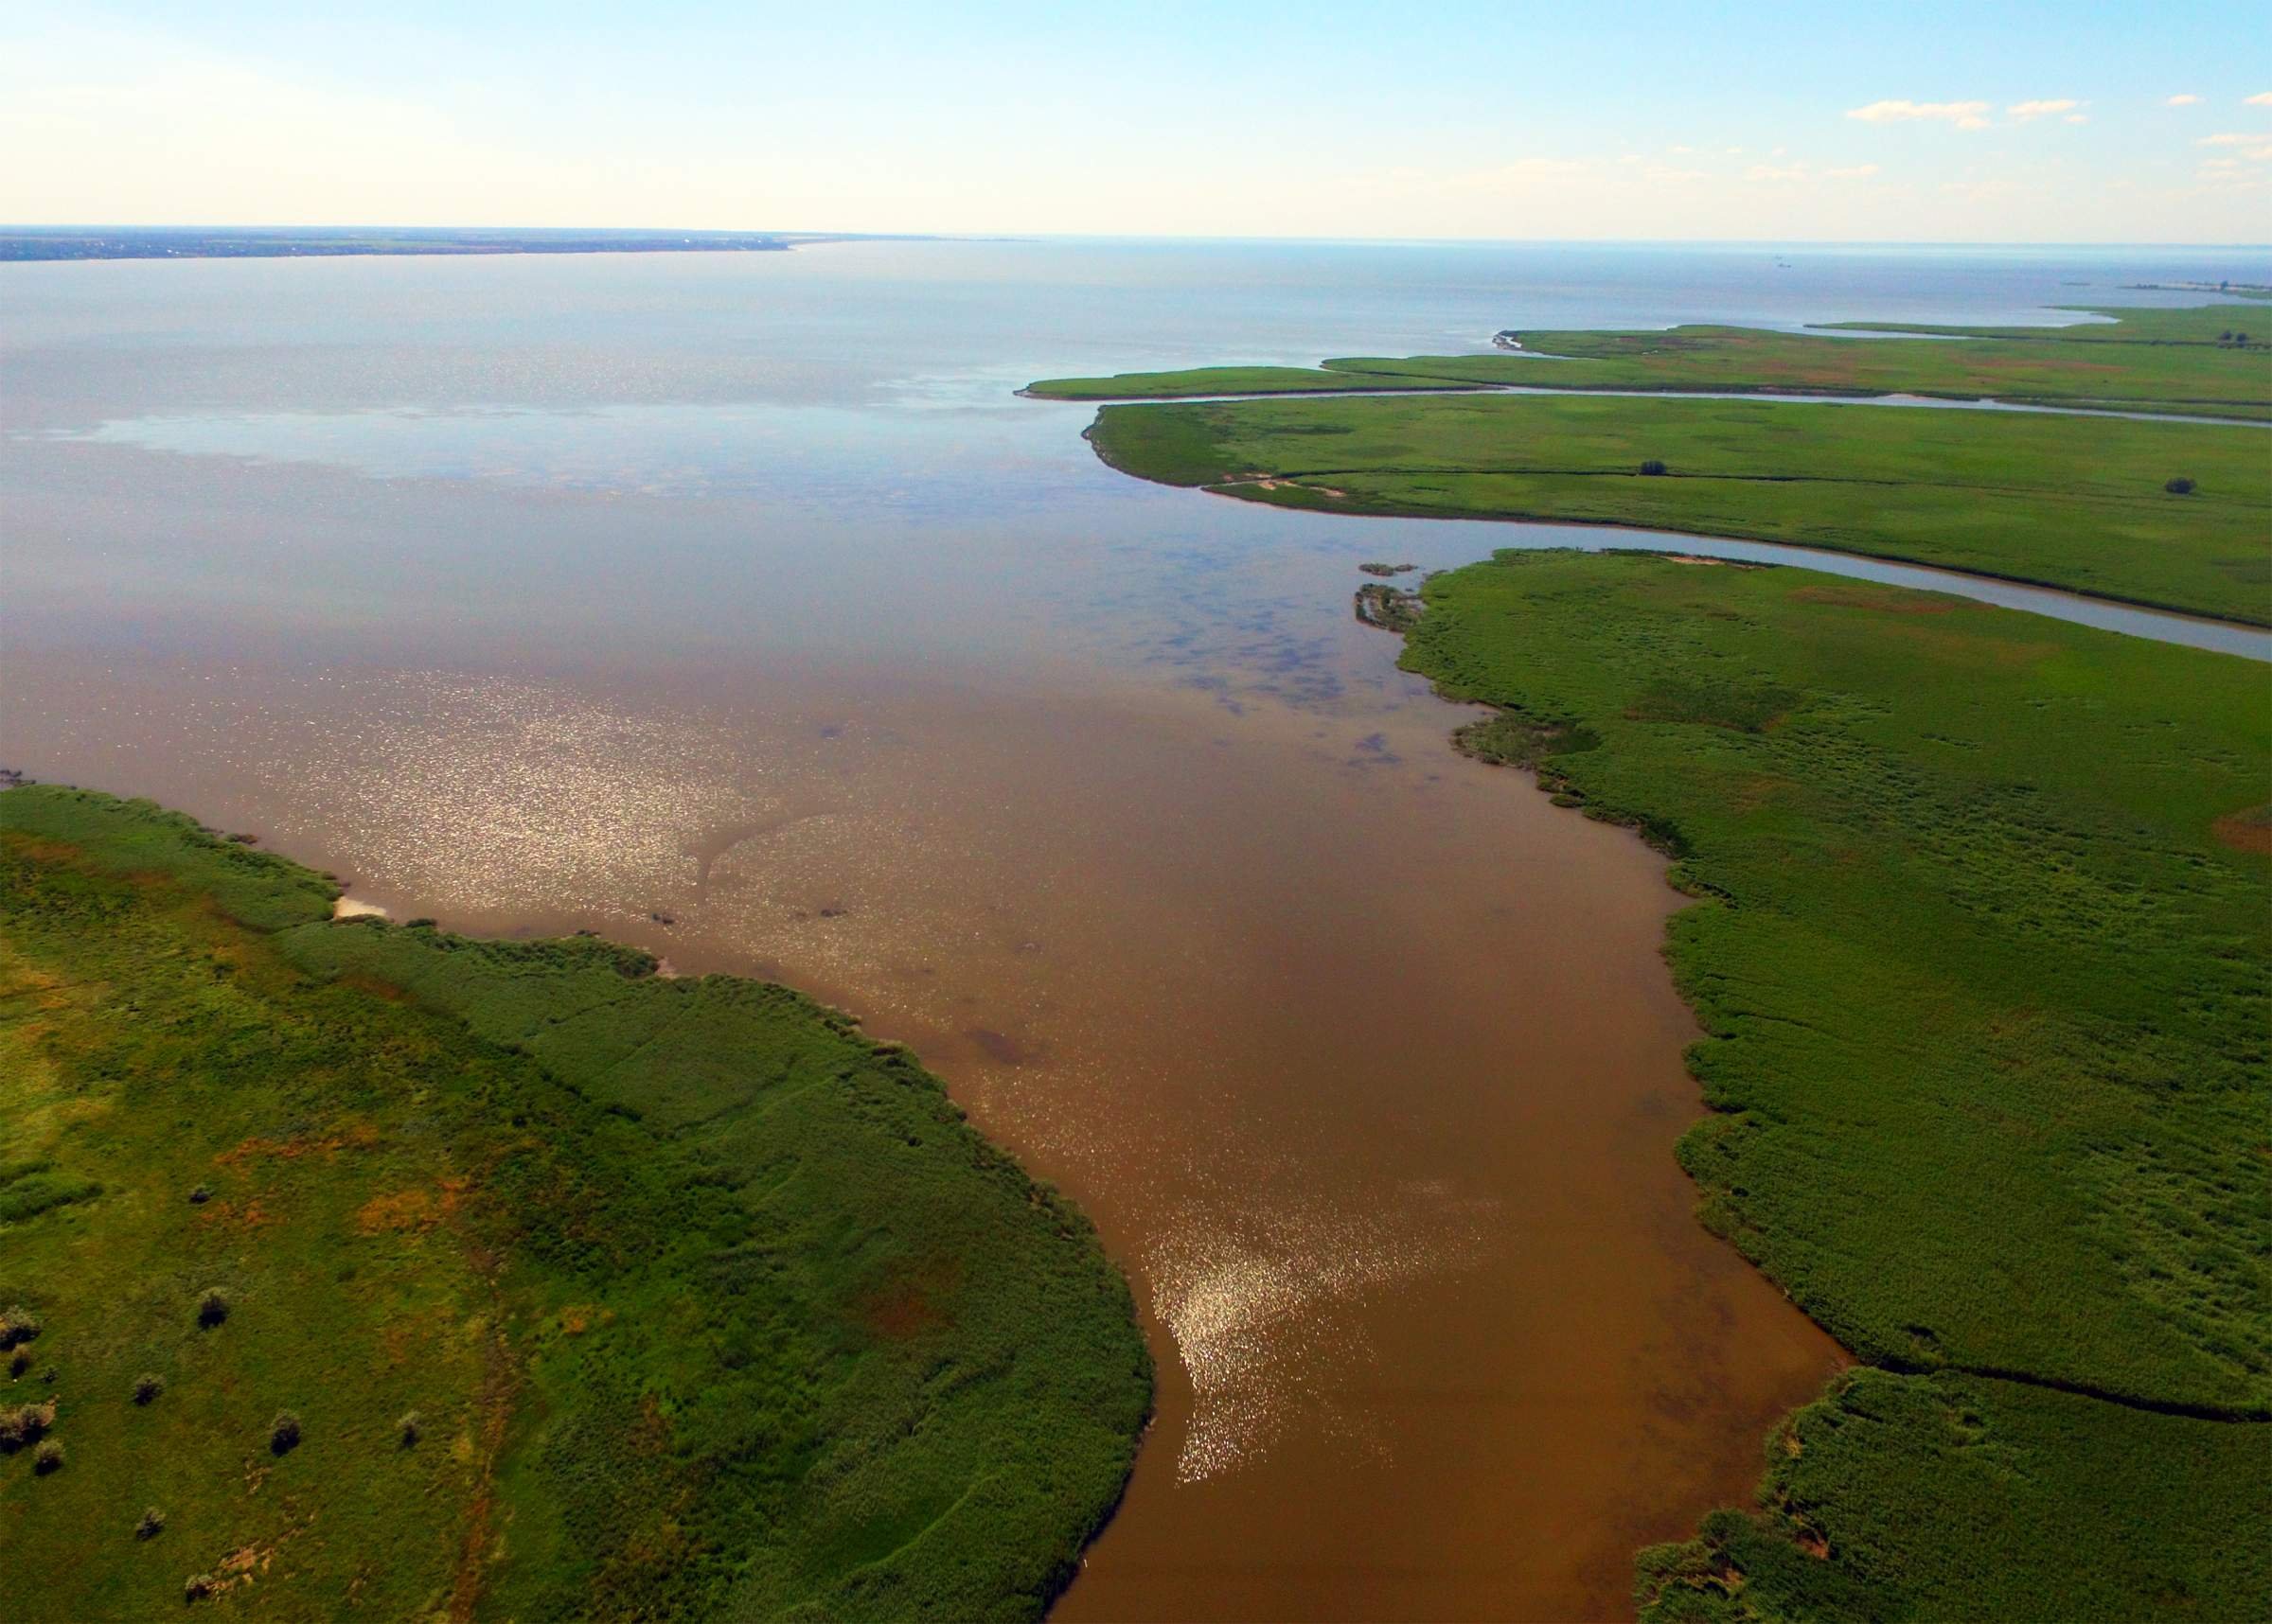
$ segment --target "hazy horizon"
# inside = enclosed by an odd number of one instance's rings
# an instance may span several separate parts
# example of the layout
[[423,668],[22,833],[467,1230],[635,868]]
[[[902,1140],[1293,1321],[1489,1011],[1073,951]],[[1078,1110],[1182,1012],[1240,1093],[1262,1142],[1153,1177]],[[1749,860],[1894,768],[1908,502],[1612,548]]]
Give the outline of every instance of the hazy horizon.
[[1581,17],[1455,0],[1425,13],[1362,2],[1200,8],[1107,1],[1077,11],[1006,0],[938,13],[896,0],[805,10],[662,0],[634,20],[594,7],[402,5],[310,13],[275,0],[124,0],[70,10],[0,0],[0,136],[31,158],[0,174],[0,219],[166,225],[231,221],[309,229],[345,221],[460,228],[715,230],[1320,240],[2224,245],[2272,235],[2272,65],[2204,47],[2253,37],[2245,8],[2204,0],[2076,26],[2068,9],[1927,4],[1855,17],[1786,5],[1606,4]]

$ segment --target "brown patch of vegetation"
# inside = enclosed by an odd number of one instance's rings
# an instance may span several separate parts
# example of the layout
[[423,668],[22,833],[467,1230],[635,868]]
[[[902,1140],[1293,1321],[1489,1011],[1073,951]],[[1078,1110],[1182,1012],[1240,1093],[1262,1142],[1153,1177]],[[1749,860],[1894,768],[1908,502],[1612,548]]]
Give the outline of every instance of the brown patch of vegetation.
[[359,1122],[345,1131],[319,1138],[303,1137],[281,1140],[254,1136],[214,1157],[215,1165],[240,1170],[251,1162],[266,1158],[293,1160],[313,1154],[335,1156],[344,1150],[369,1150],[381,1142],[377,1128],[368,1122]]
[[411,995],[399,985],[371,975],[350,971],[338,977],[336,984],[389,1002],[407,1003]]
[[408,1230],[421,1230],[431,1227],[439,1216],[434,1197],[423,1190],[408,1189],[374,1196],[356,1211],[356,1225],[359,1232],[365,1235]]
[[2272,803],[2218,818],[2210,827],[2214,838],[2229,848],[2257,855],[2272,856]]
[[199,1222],[251,1230],[257,1229],[277,1222],[276,1217],[266,1209],[257,1197],[240,1204],[224,1198],[199,1203]]
[[939,1259],[893,1277],[863,1296],[857,1304],[861,1322],[870,1334],[884,1341],[904,1342],[951,1323],[952,1316],[945,1303],[960,1283],[960,1266],[950,1259]]

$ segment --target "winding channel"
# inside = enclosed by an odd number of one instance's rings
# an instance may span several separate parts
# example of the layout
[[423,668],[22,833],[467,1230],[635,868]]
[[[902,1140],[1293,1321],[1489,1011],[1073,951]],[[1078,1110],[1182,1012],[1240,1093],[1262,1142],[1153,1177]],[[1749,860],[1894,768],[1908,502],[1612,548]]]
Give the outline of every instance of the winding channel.
[[[1979,574],[1800,545],[1633,526],[1444,517],[1412,518],[1321,511],[1316,516],[1341,525],[1362,524],[1376,540],[1409,544],[1447,525],[1480,527],[1478,558],[1499,548],[1646,549],[1757,563],[1793,565],[1857,579],[1949,594],[2132,636],[2272,662],[2272,628],[2143,606]],[[1415,391],[1332,391],[1296,397],[1411,397],[1416,395],[1513,394],[1571,396],[1606,394],[1638,398],[1759,399],[1856,406],[2023,412],[2188,424],[2202,423],[2272,429],[2254,420],[2103,413],[1910,396],[1856,397],[1561,390],[1496,387]],[[1268,394],[1065,402],[1087,410],[1109,404],[1144,406],[1267,401],[1287,396]],[[1231,496],[1228,487],[1216,486],[1204,494]]]

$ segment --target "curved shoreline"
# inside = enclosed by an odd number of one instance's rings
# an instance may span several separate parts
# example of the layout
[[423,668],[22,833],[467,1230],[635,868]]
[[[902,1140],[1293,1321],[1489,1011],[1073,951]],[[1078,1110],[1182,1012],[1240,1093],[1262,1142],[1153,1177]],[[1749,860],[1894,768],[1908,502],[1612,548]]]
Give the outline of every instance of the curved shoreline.
[[1370,386],[1201,394],[1060,395],[1037,393],[1032,385],[1013,392],[1019,397],[1052,403],[1087,406],[1229,404],[1306,398],[1405,398],[1466,395],[1495,395],[1746,400],[1762,399],[1791,403],[1992,412],[2272,430],[2272,418],[2250,418],[2062,404],[2041,400],[1939,393],[1928,391],[1804,390],[1780,386],[1703,388],[1482,383],[1447,382],[1410,388]]
[[[2272,619],[2261,625],[2203,615],[2147,600],[2080,592],[2029,576],[1984,571],[1963,571],[1901,555],[1873,553],[1713,532],[1695,532],[1606,521],[1509,512],[1490,514],[1458,513],[1358,504],[1332,506],[1268,501],[1244,494],[1237,486],[1257,481],[1187,486],[1118,464],[1095,439],[1093,423],[1082,434],[1100,462],[1114,472],[1157,485],[1328,518],[1494,525],[1548,526],[1617,532],[1637,537],[1661,537],[1677,545],[1634,551],[1701,551],[1747,562],[1792,564],[1843,575],[1954,593],[1983,603],[2155,641],[2272,663]],[[2020,589],[2043,601],[2013,604],[1965,588],[1972,584]],[[1312,488],[1281,479],[1276,487]],[[2087,611],[2107,610],[2111,618],[2093,618]],[[2181,635],[2183,628],[2199,628],[2202,635]],[[1766,556],[1755,556],[1741,549],[1765,550]],[[1931,579],[1902,580],[1904,574]],[[1887,573],[1867,574],[1873,564]],[[2068,605],[2085,612],[2061,612]]]
[[[851,1323],[885,1350],[926,1337],[934,1375],[976,1356],[962,1337],[1010,1327],[1046,1375],[1026,1402],[1062,1411],[1063,1433],[1050,1436],[1066,1467],[1025,1528],[1059,1538],[1009,1543],[975,1579],[942,1578],[912,1558],[895,1569],[899,1582],[986,1603],[989,1615],[1041,1616],[1079,1575],[1084,1557],[1122,1504],[1156,1403],[1153,1368],[1127,1278],[1083,1210],[980,1128],[905,1045],[867,1035],[858,1015],[772,978],[721,973],[676,979],[647,950],[589,934],[536,940],[458,935],[423,919],[397,926],[373,908],[343,911],[343,882],[239,836],[224,836],[182,812],[0,770],[0,828],[36,863],[79,863],[148,892],[173,885],[204,898],[216,918],[292,968],[294,987],[343,988],[386,1012],[411,1005],[476,1050],[507,1056],[594,1120],[655,1134],[658,1156],[690,1146],[686,1188],[741,1191],[723,1169],[848,1161],[904,1205],[877,1211],[864,1271],[808,1274],[819,1252],[800,1204],[788,1212],[766,1192],[751,1209],[772,1263],[765,1312],[817,1333]],[[982,1482],[1034,1445],[990,1411],[924,1391],[921,1415],[937,1449],[984,1442]],[[818,1365],[807,1368],[816,1425],[856,1427],[875,1396],[824,1381]],[[638,1218],[636,1180],[597,1157],[577,1165],[597,1192],[579,1209]],[[595,1018],[618,1033],[647,1030],[657,1058],[634,1075],[617,1072],[625,1057],[588,1030],[564,1037],[565,1024]],[[781,1524],[790,1549],[826,1556],[827,1492],[817,1489],[808,1510]],[[825,1222],[859,1221],[876,1199],[839,1176],[816,1209]],[[767,1114],[814,1089],[798,1068],[820,1069],[837,1086],[789,1126]],[[812,1595],[849,1594],[872,1568],[815,1569]],[[669,1059],[667,1033],[700,1023],[706,1052]],[[456,1103],[476,1129],[495,1126],[496,1101],[484,1093]],[[511,1579],[520,1588],[565,1582],[537,1556]],[[614,1284],[658,1267],[654,1247],[612,1266]],[[603,1293],[566,1335],[619,1318]],[[720,1194],[702,1233],[729,1235],[735,1198]],[[714,1333],[743,1330],[735,1292],[722,1296]],[[48,1291],[48,1316],[68,1322],[80,1299]],[[915,1238],[895,1249],[875,1238],[912,1219]],[[520,1262],[535,1271],[570,1266],[534,1248]],[[525,1338],[505,1353],[526,1364],[548,1354]],[[681,1400],[666,1377],[649,1386],[648,1403]],[[562,1385],[550,1397],[565,1414],[583,1390]],[[522,1511],[551,1515],[555,1506],[533,1490]],[[374,1093],[359,1108],[382,1120],[390,1097]],[[777,1535],[756,1523],[745,1557]],[[661,1228],[626,1233],[659,1246],[671,1237]],[[541,1476],[525,1454],[516,1470],[532,1484]],[[1008,1297],[991,1267],[1013,1263]],[[711,1093],[689,1116],[686,1087]],[[766,1119],[763,1138],[734,1137]],[[721,1372],[763,1364],[746,1356]],[[214,1165],[243,1173],[226,1153]]]
[[[1865,1523],[1879,1505],[1871,1491],[1899,1480],[1905,1464],[1889,1452],[1901,1447],[1875,1442],[1855,1447],[1866,1463],[1887,1474],[1881,1480],[1844,1480],[1819,1500],[1791,1487],[1814,1467],[1814,1450],[1843,1423],[1855,1393],[1863,1392],[1855,1414],[1872,1422],[1885,1419],[1867,1395],[1872,1381],[1910,1383],[1938,1397],[1968,1382],[1979,1392],[1992,1383],[2038,1399],[1996,1402],[2022,1405],[2050,1398],[2080,1401],[2165,1423],[2204,1424],[2210,1429],[2173,1472],[2214,1472],[2216,1460],[2227,1470],[2255,1448],[2250,1429],[2272,1423],[2272,1406],[2260,1396],[2158,1393],[2075,1369],[2032,1369],[1993,1356],[1963,1358],[1956,1348],[1944,1358],[1933,1334],[1911,1326],[1917,1348],[1889,1338],[1880,1302],[1875,1326],[1868,1305],[1839,1301],[1837,1288],[1794,1273],[1792,1250],[1765,1243],[1743,1209],[1724,1204],[1730,1192],[1744,1197],[1743,1164],[1713,1161],[1717,1141],[1694,1130],[1681,1140],[1679,1160],[1697,1189],[1702,1227],[1733,1247],[1851,1354],[1855,1366],[1813,1402],[1786,1417],[1768,1436],[1768,1466],[1755,1500],[1705,1518],[1696,1536],[1681,1543],[1650,1547],[1638,1556],[1642,1615],[1648,1619],[1698,1617],[1668,1599],[1683,1587],[1731,1595],[1756,1572],[1771,1596],[1777,1581],[1765,1551],[1795,1546],[1815,1561],[1831,1561],[1845,1539],[1855,1538],[1855,1494],[1872,1509],[1859,1513]],[[1399,656],[1398,664],[1427,678],[1432,693],[1450,705],[1488,707],[1486,720],[1454,727],[1449,739],[1458,752],[1493,765],[1521,768],[1554,804],[1624,828],[1679,865],[1703,860],[1710,848],[1703,834],[1692,847],[1685,821],[1674,823],[1661,800],[1603,799],[1599,779],[1582,788],[1561,770],[1563,763],[1592,763],[1604,741],[1590,736],[1583,709],[1568,724],[1546,721],[1554,711],[1531,709],[1535,697],[1487,697],[1490,681],[1468,667],[1444,659],[1447,644],[1430,644],[1434,658]],[[1713,898],[1733,903],[1735,896],[1699,876],[1692,887],[1668,871],[1668,882],[1692,902],[1668,923],[1665,948],[1682,996],[1715,1041],[1734,1041],[1741,1033],[1710,1014],[1733,1015],[1700,980],[1694,961],[1682,975],[1677,921]],[[1692,1051],[1688,1068],[1714,1116],[1737,1123],[1758,1111],[1773,1112],[1757,1089],[1747,1091]],[[2048,1470],[2035,1496],[2053,1500],[2089,1479],[2088,1448],[2061,1432],[2043,1459]],[[1360,588],[1358,619],[1403,635],[1433,625],[1419,603],[1398,622],[1367,618]],[[1918,1595],[1948,1581],[1951,1563],[1919,1565]],[[2019,1449],[2045,1448],[2043,1437],[2027,1438],[2017,1416],[2008,1416]],[[1868,1580],[1898,1595],[1910,1579],[1880,1575]],[[1742,1011],[1755,1019],[1808,1024],[1769,1009]],[[1933,1538],[1929,1517],[1917,1524],[1917,1548],[1922,1552]],[[1710,953],[1690,937],[1687,951]],[[1762,1617],[1786,1617],[1771,1604]],[[2216,1577],[2230,1582],[2230,1562]],[[2231,1442],[2205,1441],[2218,1432]]]

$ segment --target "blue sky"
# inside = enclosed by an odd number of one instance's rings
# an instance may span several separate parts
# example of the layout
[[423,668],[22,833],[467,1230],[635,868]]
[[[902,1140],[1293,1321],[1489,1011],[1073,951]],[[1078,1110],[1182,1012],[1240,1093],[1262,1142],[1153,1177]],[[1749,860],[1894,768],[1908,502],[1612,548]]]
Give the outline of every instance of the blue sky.
[[435,4],[415,0],[364,8],[250,0],[67,6],[0,0],[0,221],[48,221],[513,224],[1321,237],[2262,242],[2272,238],[2272,29],[2242,4],[2016,5],[1394,4]]

